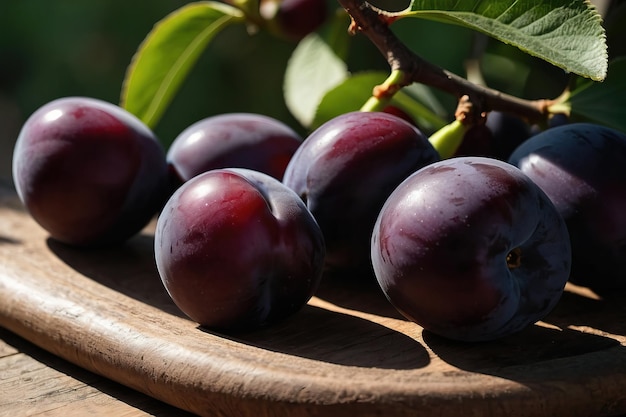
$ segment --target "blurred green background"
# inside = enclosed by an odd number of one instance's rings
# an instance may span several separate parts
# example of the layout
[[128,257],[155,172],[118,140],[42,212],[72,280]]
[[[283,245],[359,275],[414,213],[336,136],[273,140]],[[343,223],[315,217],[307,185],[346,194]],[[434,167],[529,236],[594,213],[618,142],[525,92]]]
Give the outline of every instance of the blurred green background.
[[[136,49],[156,22],[188,2],[171,0],[154,0],[150,2],[134,2],[126,0],[53,1],[29,0],[3,0],[0,5],[0,178],[10,178],[12,149],[20,128],[28,116],[45,103],[63,96],[90,96],[118,104],[126,69]],[[242,25],[221,32],[203,55],[155,130],[161,140],[167,144],[188,125],[208,115],[236,111],[257,112],[278,118],[304,133],[285,106],[281,89],[285,65],[295,45],[272,37],[262,32],[252,37]],[[485,62],[485,75],[491,86],[531,98],[546,97],[559,92],[565,79],[562,71],[533,59],[510,47],[489,40]],[[470,52],[475,40],[467,30],[425,21],[419,28],[412,22],[398,22],[397,33],[416,51],[430,60],[458,73],[463,73],[466,55]],[[354,44],[349,68],[353,71],[365,69],[388,69],[386,62],[362,35],[353,39]],[[385,1],[397,2],[402,0],[379,0],[373,3],[383,6]],[[598,0],[599,6],[604,9],[604,1]]]
[[[13,144],[25,119],[40,106],[59,97],[76,95],[94,97],[118,104],[125,71],[137,47],[155,23],[187,2],[172,0],[154,0],[150,2],[136,2],[121,0],[90,0],[86,2],[66,1],[10,0],[1,2],[0,9],[0,176],[9,177]],[[249,37],[243,26],[224,31],[203,56],[155,131],[165,142],[169,141],[186,126],[210,114],[232,111],[247,111],[260,112],[293,122],[284,105],[280,88],[282,73],[275,63],[284,62],[294,45],[272,39],[272,48],[262,48],[268,42],[266,34]]]

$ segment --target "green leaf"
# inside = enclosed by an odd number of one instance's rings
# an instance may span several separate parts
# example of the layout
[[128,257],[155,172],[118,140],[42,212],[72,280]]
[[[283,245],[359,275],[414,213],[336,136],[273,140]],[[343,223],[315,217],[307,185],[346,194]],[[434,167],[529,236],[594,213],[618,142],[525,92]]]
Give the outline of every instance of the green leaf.
[[328,43],[317,34],[313,33],[301,40],[293,52],[287,64],[283,87],[286,106],[295,118],[305,127],[310,127],[313,121],[317,107],[327,91],[334,87],[347,78],[349,74],[346,63],[338,57]]
[[[461,75],[465,73],[464,61],[472,54],[476,37],[483,36],[468,28],[457,25],[452,25],[430,20],[421,19],[418,23],[415,19],[400,19],[392,25],[393,31],[408,48],[431,62],[456,74]],[[424,41],[436,37],[436,42]]]
[[[355,74],[347,78],[341,83],[326,93],[318,106],[311,128],[316,128],[327,121],[346,112],[359,111],[372,95],[373,88],[385,81],[389,74],[381,71],[367,71]],[[390,103],[400,107],[416,120],[417,124],[425,131],[437,129],[446,124],[442,116],[443,111],[436,100],[425,87],[415,84],[404,88],[395,94]]]
[[311,128],[315,129],[327,121],[337,116],[348,112],[360,110],[363,105],[372,95],[373,88],[383,82],[389,74],[381,71],[356,73],[349,77],[325,94],[316,109],[314,121],[312,121]]
[[500,41],[514,46],[531,55],[535,56],[567,71],[595,80],[603,80],[606,76],[608,59],[605,33],[600,16],[588,0],[462,0],[413,0],[407,11],[399,12],[399,16],[427,19],[464,26],[488,35]]
[[449,119],[453,116],[449,114],[434,94],[432,88],[418,83],[413,83],[399,91],[395,94],[392,100],[392,104],[398,105],[415,119],[420,128],[425,133],[432,132],[441,128],[448,123]]
[[621,57],[610,62],[606,80],[600,83],[589,81],[580,84],[576,89],[571,92],[568,100],[571,108],[571,113],[573,117],[602,124],[626,132],[626,57]]
[[240,10],[225,4],[209,1],[203,1],[188,4],[173,12],[157,23],[139,47],[127,71],[123,85],[120,104],[152,128],[156,125],[169,104],[198,59],[209,43],[221,30],[231,24],[244,21],[244,16]]

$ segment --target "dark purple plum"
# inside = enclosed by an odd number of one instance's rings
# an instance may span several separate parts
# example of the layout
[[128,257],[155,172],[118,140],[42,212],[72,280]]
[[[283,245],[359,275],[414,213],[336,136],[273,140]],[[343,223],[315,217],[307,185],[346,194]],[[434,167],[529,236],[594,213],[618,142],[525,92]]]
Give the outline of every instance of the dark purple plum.
[[67,97],[55,100],[42,106],[27,119],[20,132],[13,153],[13,178],[18,195],[30,214],[56,241],[78,246],[98,246],[115,244],[123,241],[140,231],[159,210],[167,197],[167,168],[164,151],[152,131],[133,115],[116,105],[96,99],[83,97]]
[[300,198],[290,189],[269,175],[248,169],[218,169],[199,174],[179,187],[165,205],[158,219],[155,234],[155,254],[158,270],[164,285],[176,305],[190,318],[205,327],[225,331],[241,331],[268,325],[296,313],[313,295],[321,278],[325,251],[322,233],[314,219]]
[[209,117],[199,121],[188,127],[175,138],[167,153],[167,161],[173,176],[175,187],[199,174],[212,169],[229,168],[246,168],[265,173],[280,180],[290,159],[302,142],[302,137],[290,127],[279,120],[264,115],[248,113],[229,113]]
[[484,124],[479,124],[470,127],[465,133],[462,142],[455,152],[454,156],[458,157],[461,156],[479,156],[494,157],[494,136],[491,130]]
[[298,41],[322,26],[329,16],[329,8],[326,0],[260,0],[260,14],[273,25],[272,27],[278,34],[294,41]]
[[388,105],[382,109],[383,112],[391,114],[401,118],[415,126],[419,128],[418,124],[417,123],[413,117],[400,107],[393,105]]
[[548,120],[548,128],[552,128],[569,124],[570,123],[571,123],[570,117],[565,114],[561,113],[557,113],[550,116]]
[[530,138],[515,150],[508,161],[517,166],[545,191],[567,223],[572,243],[573,260],[571,281],[601,291],[626,287],[626,134],[604,126],[588,123],[572,123],[549,129]]
[[403,315],[435,334],[455,340],[468,341],[492,340],[516,333],[546,316],[558,302],[569,277],[571,258],[570,244],[566,225],[549,198],[520,170],[504,161],[481,157],[457,157],[431,164],[408,177],[388,198],[377,220],[372,237],[372,261],[376,277],[387,298]]
[[[570,117],[568,115],[561,113],[556,113],[550,115],[547,120],[546,124],[544,126],[536,124],[530,125],[530,136],[528,137],[535,135],[544,131],[548,129],[564,125],[571,123]],[[522,144],[522,140],[516,147]],[[511,151],[511,152],[516,149],[512,149]],[[510,157],[510,152],[508,156]]]
[[492,132],[493,140],[491,150],[491,157],[506,161],[515,148],[531,136],[531,126],[521,118],[514,114],[497,111],[493,111],[488,114],[486,122],[486,127]]
[[351,112],[339,116],[327,122],[311,133],[292,158],[286,170],[283,182],[301,196],[320,226],[326,240],[328,268],[340,271],[371,274],[370,249],[370,237],[377,215],[385,200],[397,185],[416,170],[439,159],[439,155],[426,138],[417,128],[399,117],[383,112]]
[[531,128],[527,123],[516,115],[497,111],[491,111],[487,116],[485,123],[477,124],[469,128],[466,132],[461,143],[454,156],[480,156],[489,157],[506,161],[513,150],[531,135]]

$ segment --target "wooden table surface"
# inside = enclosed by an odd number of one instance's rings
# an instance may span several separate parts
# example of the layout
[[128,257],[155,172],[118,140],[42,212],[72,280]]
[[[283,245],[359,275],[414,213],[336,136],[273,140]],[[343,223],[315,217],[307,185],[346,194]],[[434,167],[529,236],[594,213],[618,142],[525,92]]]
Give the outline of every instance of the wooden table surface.
[[0,361],[0,417],[43,416],[189,416],[171,405],[205,416],[294,417],[458,416],[567,417],[614,416],[626,413],[626,294],[615,294],[604,299],[584,288],[569,286],[555,311],[544,321],[504,340],[475,344],[457,343],[431,335],[399,315],[372,282],[325,279],[313,299],[298,314],[268,329],[230,336],[200,328],[176,309],[161,283],[153,261],[153,225],[122,246],[99,251],[82,251],[57,244],[29,217],[11,190],[0,188]]
[[43,416],[61,417],[86,416],[96,417],[101,416],[134,417],[154,416],[165,417],[192,417],[193,415],[76,366],[38,347],[0,326],[0,417]]
[[134,417],[154,416],[167,417],[171,416],[182,417],[193,416],[191,414],[166,404],[155,399],[74,365],[36,346],[4,328],[0,327],[0,416],[5,417],[40,416],[57,416],[62,417],[85,416],[96,417],[101,416]]

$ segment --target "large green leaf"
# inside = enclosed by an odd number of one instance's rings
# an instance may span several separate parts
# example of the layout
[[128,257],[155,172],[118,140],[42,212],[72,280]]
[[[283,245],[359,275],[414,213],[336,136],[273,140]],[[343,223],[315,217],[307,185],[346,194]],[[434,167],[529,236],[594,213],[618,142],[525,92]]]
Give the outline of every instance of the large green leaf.
[[[360,110],[371,96],[374,87],[384,82],[389,74],[381,71],[367,71],[353,74],[335,87],[327,91],[316,110],[315,117],[310,127],[314,129],[331,119],[344,113]],[[400,107],[407,113],[414,118],[419,126],[426,131],[431,131],[439,128],[447,123],[442,115],[444,110],[439,108],[439,104],[426,87],[419,84],[414,84],[396,92],[390,103]]]
[[157,23],[139,47],[127,71],[122,90],[121,105],[151,127],[156,125],[167,107],[201,54],[210,42],[222,29],[231,24],[244,21],[244,16],[240,10],[226,4],[209,1],[203,1],[188,4],[172,13]]
[[299,42],[288,61],[285,73],[283,91],[286,105],[294,117],[305,127],[311,127],[318,105],[328,90],[333,88],[349,76],[347,65],[335,52],[326,40],[316,33],[312,33]]
[[316,108],[315,115],[310,127],[314,129],[329,120],[341,114],[359,110],[363,105],[372,95],[373,88],[383,82],[388,75],[388,73],[376,71],[377,72],[364,72],[355,74],[347,78],[325,93]]
[[609,126],[626,132],[626,57],[622,57],[610,62],[606,80],[601,83],[597,83],[589,81],[581,84],[575,89],[571,93],[568,100],[573,118],[580,118]]
[[419,0],[414,0],[406,11],[400,12],[400,16],[428,19],[460,25],[486,34],[500,41],[517,47],[528,54],[538,57],[570,72],[596,80],[602,80],[606,77],[607,67],[607,50],[605,33],[600,16],[588,0]]

